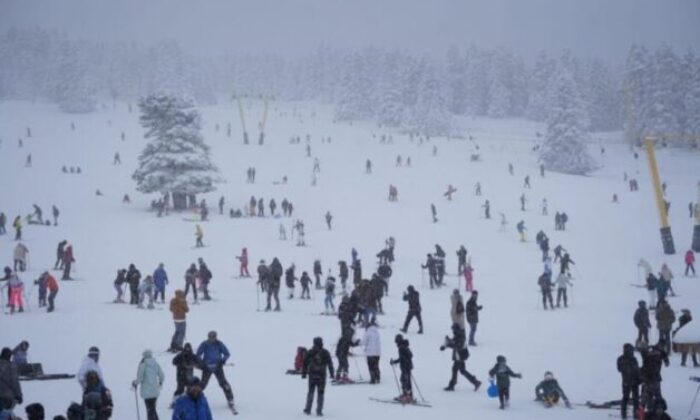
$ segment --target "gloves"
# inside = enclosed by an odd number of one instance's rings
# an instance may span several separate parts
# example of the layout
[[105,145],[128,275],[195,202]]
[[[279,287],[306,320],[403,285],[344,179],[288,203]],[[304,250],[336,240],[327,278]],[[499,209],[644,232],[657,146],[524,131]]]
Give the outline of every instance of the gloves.
[[301,377],[302,379],[306,379],[307,375],[305,372],[302,372]]
[[136,389],[138,385],[138,382],[135,380],[133,380],[131,386],[132,384],[132,389]]
[[397,364],[398,362],[398,360],[394,359],[390,359],[390,364],[393,365]]
[[20,405],[23,403],[23,398],[20,394],[20,396],[17,396],[15,400],[16,400],[17,404]]
[[440,346],[440,350],[443,351],[445,350],[445,346]]

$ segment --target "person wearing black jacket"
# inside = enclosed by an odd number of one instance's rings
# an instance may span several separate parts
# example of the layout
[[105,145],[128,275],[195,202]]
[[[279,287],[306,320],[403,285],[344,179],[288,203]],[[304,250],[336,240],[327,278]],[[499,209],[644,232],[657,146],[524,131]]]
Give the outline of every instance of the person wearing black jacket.
[[303,271],[300,279],[300,283],[302,287],[301,295],[300,298],[303,299],[310,299],[310,287],[309,287],[312,282],[311,278],[310,277],[306,271]]
[[130,264],[126,276],[127,283],[129,284],[130,296],[130,304],[137,305],[139,302],[139,298],[138,289],[141,276],[140,271],[133,265],[135,264]]
[[457,271],[458,275],[462,275],[464,270],[466,267],[466,263],[467,251],[466,249],[462,244],[456,253],[458,257],[458,269]]
[[633,320],[635,325],[638,330],[637,345],[643,343],[647,345],[649,344],[649,330],[651,327],[648,310],[646,307],[646,302],[641,299],[638,303],[638,307],[635,312]]
[[478,292],[473,290],[471,297],[466,304],[466,319],[468,324],[470,328],[469,337],[469,346],[476,346],[474,338],[477,329],[477,325],[479,321],[479,311],[482,310],[483,306],[477,304]]
[[262,292],[266,292],[268,283],[269,282],[270,272],[264,260],[261,260],[259,266],[257,267],[258,277],[258,283],[260,286]]
[[347,280],[349,276],[349,270],[346,262],[344,261],[340,261],[338,262],[339,268],[339,277],[341,282],[341,286],[343,290],[346,290],[346,286]]
[[185,294],[186,297],[191,287],[194,295],[194,301],[196,304],[198,300],[197,295],[197,290],[196,279],[198,271],[196,266],[193,262],[188,269],[185,274],[185,281],[186,283]]
[[623,354],[617,358],[617,370],[621,374],[622,382],[621,418],[627,419],[627,407],[631,393],[632,401],[633,417],[639,405],[639,395],[640,373],[638,362],[634,354],[634,346],[629,343],[625,343],[623,347]]
[[665,351],[666,344],[662,338],[657,344],[649,347],[642,347],[640,351],[642,358],[642,366],[640,370],[640,376],[643,383],[643,393],[642,398],[644,406],[648,410],[653,410],[657,401],[663,399],[661,391],[661,383],[662,379],[661,374],[662,365],[669,366],[669,361],[667,353]]
[[307,374],[309,378],[308,385],[308,390],[305,408],[303,412],[310,415],[314,397],[314,392],[317,392],[316,414],[321,416],[323,410],[325,386],[326,382],[326,369],[329,373],[329,377],[334,378],[334,369],[332,359],[330,354],[327,350],[323,348],[323,341],[321,337],[315,337],[313,340],[313,347],[308,351],[304,360],[303,368],[301,377],[306,380]]
[[427,259],[425,264],[420,266],[423,268],[427,268],[428,270],[430,286],[431,289],[439,286],[437,275],[437,267],[436,260],[431,254],[427,254]]
[[407,288],[407,292],[403,296],[403,300],[408,302],[409,309],[405,320],[403,328],[400,330],[405,334],[409,325],[414,316],[416,317],[419,325],[419,329],[418,334],[423,334],[423,325],[421,315],[421,309],[419,293],[415,289],[411,284]]
[[198,261],[199,265],[198,274],[197,274],[201,282],[201,288],[203,295],[203,300],[211,300],[211,297],[209,295],[208,286],[213,276],[211,272],[206,264],[202,258],[199,258]]
[[403,394],[396,399],[403,403],[410,403],[414,402],[412,394],[412,375],[411,373],[413,368],[412,357],[412,353],[409,347],[409,341],[403,338],[402,334],[397,334],[394,341],[398,349],[398,358],[389,360],[391,365],[399,364],[401,373],[400,376],[400,381]]
[[185,343],[182,351],[173,358],[172,363],[177,368],[176,375],[177,386],[173,396],[173,402],[170,407],[173,407],[176,399],[183,394],[187,385],[194,377],[194,368],[201,369],[203,366],[201,361],[193,351],[190,343]]
[[279,260],[275,257],[271,263],[269,268],[270,274],[267,291],[267,305],[265,311],[271,311],[271,300],[273,296],[276,303],[275,311],[280,311],[279,296],[278,297],[282,273],[283,275],[283,268]]
[[295,276],[295,266],[293,263],[285,272],[285,282],[289,292],[288,299],[293,299],[294,295],[295,281],[297,280]]
[[67,240],[63,240],[58,243],[57,250],[56,255],[57,253],[57,259],[54,265],[54,270],[62,270],[64,267],[64,263],[63,259],[64,249],[67,244]]
[[474,377],[471,373],[466,370],[465,363],[469,356],[469,352],[466,342],[466,336],[465,331],[461,328],[459,324],[455,323],[452,326],[453,337],[451,338],[446,335],[444,344],[440,348],[441,352],[448,348],[452,348],[452,358],[453,362],[452,369],[452,375],[448,385],[444,390],[447,391],[453,391],[457,381],[458,373],[460,373],[467,378],[474,387],[474,390],[477,391],[481,385],[481,382]]
[[315,260],[313,264],[313,273],[315,277],[315,287],[318,291],[318,289],[323,289],[323,285],[321,283],[321,277],[323,273],[320,260]]
[[547,302],[549,302],[550,309],[554,309],[553,303],[552,290],[553,285],[549,274],[545,272],[540,276],[538,280],[538,284],[540,287],[542,296],[542,300],[543,306],[546,311],[547,308]]
[[361,260],[357,259],[352,263],[351,268],[353,271],[353,284],[356,289],[362,280],[362,269]]
[[7,410],[11,413],[12,408],[18,404],[22,404],[23,399],[22,392],[18,377],[17,369],[10,361],[12,356],[12,352],[10,348],[3,348],[0,354],[0,412]]

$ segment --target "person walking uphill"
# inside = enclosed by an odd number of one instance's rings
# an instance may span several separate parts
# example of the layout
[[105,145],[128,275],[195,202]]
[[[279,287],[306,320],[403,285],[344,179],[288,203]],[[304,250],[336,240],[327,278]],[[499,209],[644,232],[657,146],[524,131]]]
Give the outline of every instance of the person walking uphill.
[[148,420],[159,420],[156,408],[156,403],[165,377],[161,368],[154,358],[151,350],[145,350],[141,361],[138,366],[136,379],[132,383],[132,387],[135,389],[140,386],[140,395],[144,400],[146,407]]
[[408,302],[409,307],[403,328],[400,330],[404,333],[406,333],[409,325],[414,316],[416,317],[419,325],[419,329],[418,334],[423,334],[423,325],[421,315],[421,311],[420,298],[419,294],[411,284],[407,288],[407,292],[405,292],[403,296],[403,300]]
[[469,357],[469,353],[466,341],[466,335],[464,329],[457,323],[453,323],[452,327],[453,337],[451,338],[446,335],[444,344],[440,348],[441,352],[448,348],[452,348],[452,358],[453,362],[452,369],[452,375],[448,385],[444,390],[447,391],[453,391],[457,382],[458,374],[459,373],[466,377],[473,386],[475,391],[477,391],[481,385],[481,382],[476,379],[471,373],[466,370],[465,363]]
[[313,347],[308,351],[304,360],[303,368],[301,377],[305,380],[308,374],[308,390],[305,408],[303,412],[310,415],[314,397],[314,392],[317,392],[316,414],[322,416],[324,404],[324,397],[326,381],[326,369],[330,378],[334,378],[334,369],[332,359],[330,354],[327,350],[323,348],[323,341],[321,337],[315,337],[313,340]]
[[224,375],[223,366],[231,355],[225,345],[217,339],[217,333],[211,330],[208,334],[208,339],[201,343],[196,353],[198,358],[201,359],[203,365],[202,384],[202,390],[205,389],[212,374],[214,374],[220,386],[223,390],[229,406],[232,409],[234,409],[234,398],[232,390]]
[[170,310],[173,316],[173,320],[175,325],[175,331],[172,338],[169,350],[171,352],[181,351],[185,337],[186,331],[186,315],[189,310],[185,293],[179,289],[175,293],[175,297],[170,302]]

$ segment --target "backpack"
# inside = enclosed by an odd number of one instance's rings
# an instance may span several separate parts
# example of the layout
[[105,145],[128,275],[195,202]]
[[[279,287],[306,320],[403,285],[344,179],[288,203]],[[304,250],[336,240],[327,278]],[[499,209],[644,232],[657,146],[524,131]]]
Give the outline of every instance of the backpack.
[[324,352],[321,350],[319,350],[314,352],[311,358],[309,365],[309,374],[312,376],[319,376],[323,377],[324,375],[325,364],[324,359]]
[[294,361],[294,370],[297,371],[301,372],[303,369],[303,364],[307,353],[307,349],[304,347],[301,346],[297,347],[297,352]]

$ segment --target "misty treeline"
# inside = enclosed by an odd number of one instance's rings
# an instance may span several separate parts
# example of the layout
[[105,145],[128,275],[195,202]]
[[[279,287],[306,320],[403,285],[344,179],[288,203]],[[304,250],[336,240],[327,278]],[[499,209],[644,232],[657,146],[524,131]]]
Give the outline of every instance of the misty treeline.
[[325,46],[305,55],[291,58],[262,53],[236,54],[202,57],[184,52],[176,41],[168,40],[144,47],[131,43],[98,43],[70,39],[60,34],[39,29],[11,29],[0,36],[0,100],[37,100],[54,102],[67,112],[90,112],[99,105],[118,101],[132,101],[151,92],[165,92],[189,96],[199,105],[211,105],[219,101],[230,101],[233,94],[287,100],[315,100],[334,105],[338,121],[371,120],[382,126],[414,130],[427,135],[456,134],[451,120],[456,116],[466,115],[499,118],[521,117],[544,122],[550,118],[554,81],[563,71],[574,77],[576,94],[583,103],[582,123],[587,131],[606,131],[624,129],[630,141],[649,135],[671,138],[697,138],[700,130],[700,61],[691,51],[680,55],[667,46],[651,50],[636,45],[631,48],[622,69],[617,69],[600,59],[580,58],[566,52],[555,56],[541,53],[529,63],[522,57],[507,49],[451,48],[440,58],[381,48],[341,49]]

